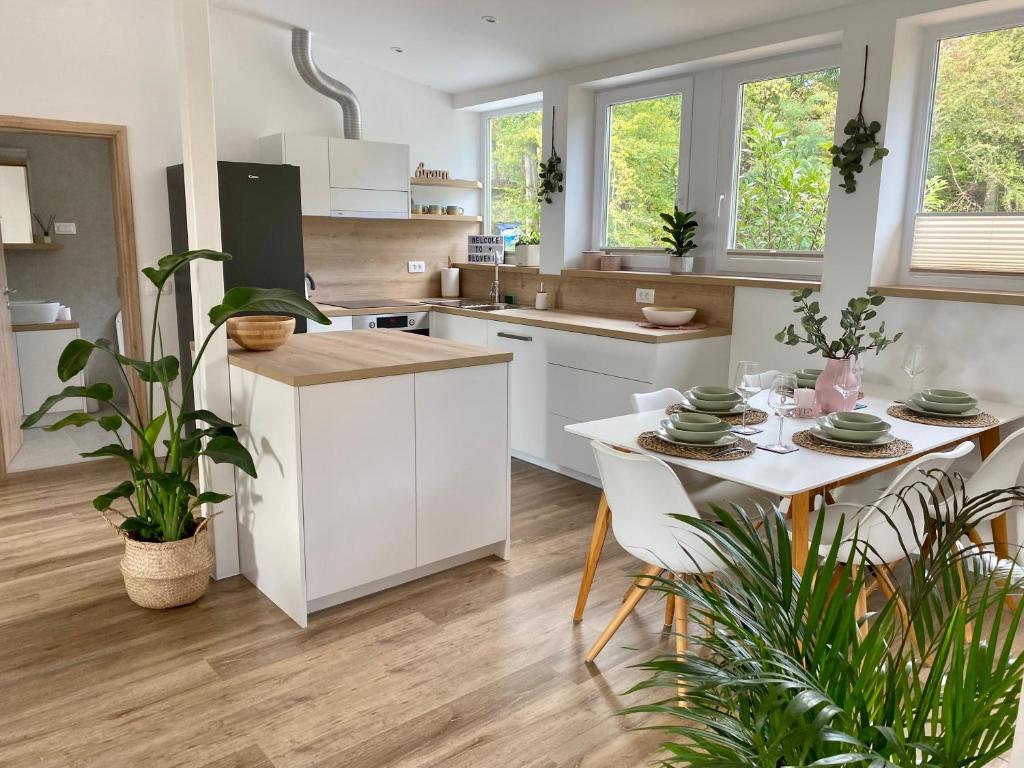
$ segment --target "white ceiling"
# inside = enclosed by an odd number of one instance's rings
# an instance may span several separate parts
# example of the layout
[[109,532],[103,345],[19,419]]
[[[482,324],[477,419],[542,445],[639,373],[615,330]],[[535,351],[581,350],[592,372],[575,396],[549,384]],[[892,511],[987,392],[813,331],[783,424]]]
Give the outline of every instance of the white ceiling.
[[[635,53],[850,4],[856,0],[215,0],[217,5],[282,24],[309,28],[321,44],[330,44],[356,58],[419,83],[452,93],[512,81],[566,68],[603,61]],[[481,15],[494,15],[500,20],[495,25],[482,22]],[[401,55],[390,51],[391,45],[405,49]],[[332,73],[343,80],[343,73]]]

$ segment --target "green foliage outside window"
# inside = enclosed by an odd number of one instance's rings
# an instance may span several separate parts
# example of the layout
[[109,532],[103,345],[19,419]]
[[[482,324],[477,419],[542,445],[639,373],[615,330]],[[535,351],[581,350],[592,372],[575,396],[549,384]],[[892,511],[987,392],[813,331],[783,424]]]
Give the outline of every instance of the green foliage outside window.
[[798,251],[823,251],[831,171],[831,158],[828,152],[834,137],[839,70],[834,68],[748,83],[742,89],[734,248]]
[[541,157],[542,135],[542,115],[539,109],[491,118],[489,122],[490,144],[490,183],[491,187],[490,216],[492,232],[497,234],[497,224],[519,222],[524,230],[538,230],[540,225],[540,204],[537,197],[538,168]]
[[1024,26],[993,31],[943,40],[940,44],[926,179],[922,207],[923,212],[1024,212]]
[[662,223],[659,213],[673,209],[678,189],[680,130],[682,97],[677,94],[616,104],[609,108],[609,138],[608,157],[607,228],[605,245],[612,247],[654,248],[659,246]]

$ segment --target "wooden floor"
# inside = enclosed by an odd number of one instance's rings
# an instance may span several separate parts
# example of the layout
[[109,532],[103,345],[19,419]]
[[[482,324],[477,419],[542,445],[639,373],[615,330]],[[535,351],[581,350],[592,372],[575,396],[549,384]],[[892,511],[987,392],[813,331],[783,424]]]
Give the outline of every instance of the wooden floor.
[[443,766],[450,768],[630,768],[648,765],[657,751],[658,735],[631,730],[644,722],[616,717],[617,709],[642,699],[621,694],[641,677],[631,666],[671,647],[671,639],[661,635],[663,602],[650,595],[591,668],[583,663],[584,652],[620,604],[628,576],[639,568],[609,539],[583,625],[570,622],[597,499],[596,489],[520,462],[513,466],[513,540],[511,561],[484,560],[312,616],[308,630],[300,630],[241,576],[213,583],[207,596],[194,606],[159,613],[138,608],[126,599],[118,567],[122,544],[88,501],[121,480],[119,464],[98,463],[19,474],[0,482],[0,766],[56,766],[246,768],[313,766],[352,768]]

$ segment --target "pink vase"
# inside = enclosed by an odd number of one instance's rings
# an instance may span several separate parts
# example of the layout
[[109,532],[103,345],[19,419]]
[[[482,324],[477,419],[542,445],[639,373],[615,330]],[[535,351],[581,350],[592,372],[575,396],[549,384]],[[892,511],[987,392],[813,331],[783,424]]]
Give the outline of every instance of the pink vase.
[[854,388],[849,397],[844,397],[835,387],[836,381],[842,378],[849,377],[854,363],[853,359],[826,359],[823,373],[818,376],[815,388],[816,392],[816,401],[821,413],[825,414],[842,411],[852,411],[857,403],[859,395],[859,386]]

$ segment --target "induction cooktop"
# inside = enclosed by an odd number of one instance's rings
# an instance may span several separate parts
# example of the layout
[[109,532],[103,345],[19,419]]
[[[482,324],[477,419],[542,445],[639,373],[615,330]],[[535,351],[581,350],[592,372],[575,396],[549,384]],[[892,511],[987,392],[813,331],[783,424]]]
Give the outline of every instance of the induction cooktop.
[[420,306],[419,302],[382,298],[375,299],[356,299],[350,300],[320,301],[319,303],[330,306],[355,309],[364,309],[382,307],[391,307]]

